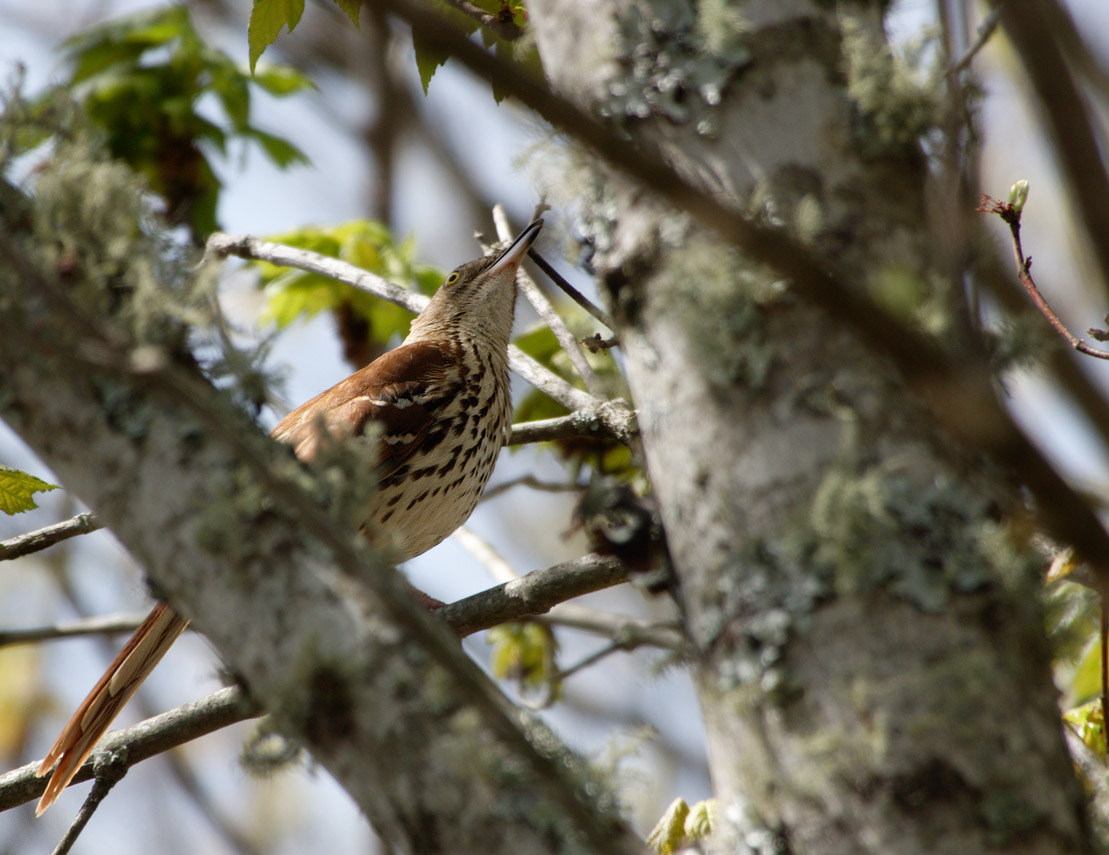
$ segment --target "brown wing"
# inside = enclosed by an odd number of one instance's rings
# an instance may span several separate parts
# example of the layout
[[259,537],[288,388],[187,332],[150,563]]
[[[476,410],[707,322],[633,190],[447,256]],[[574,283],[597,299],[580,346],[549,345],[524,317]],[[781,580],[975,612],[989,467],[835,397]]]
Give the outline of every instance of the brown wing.
[[449,343],[420,341],[402,345],[384,354],[369,365],[289,413],[270,433],[275,439],[290,444],[298,458],[306,462],[313,461],[326,438],[340,439],[361,434],[370,422],[381,424],[382,430],[379,477],[384,479],[399,468],[426,437],[437,416],[437,412],[455,393],[460,378],[455,375],[459,362],[449,350]]

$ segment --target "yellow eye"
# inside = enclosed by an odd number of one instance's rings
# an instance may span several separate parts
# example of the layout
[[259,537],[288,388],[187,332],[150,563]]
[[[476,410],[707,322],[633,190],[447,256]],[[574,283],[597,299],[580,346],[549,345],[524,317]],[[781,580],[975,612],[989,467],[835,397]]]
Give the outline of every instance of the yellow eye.
[[460,278],[460,274],[458,272],[454,272],[449,275],[445,281],[445,284],[451,285],[457,282]]

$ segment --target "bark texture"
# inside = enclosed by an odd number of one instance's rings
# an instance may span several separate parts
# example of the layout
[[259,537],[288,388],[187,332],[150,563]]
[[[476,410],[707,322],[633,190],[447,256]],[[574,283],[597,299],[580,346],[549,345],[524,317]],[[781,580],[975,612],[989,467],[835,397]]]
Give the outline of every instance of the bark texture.
[[[723,250],[673,212],[601,170],[572,165],[557,180],[578,195],[597,251],[594,260],[617,316],[646,455],[681,585],[689,634],[698,649],[696,670],[722,824],[718,851],[833,853],[1075,852],[1089,848],[1080,797],[1065,751],[1034,596],[1034,564],[999,512],[1005,497],[985,463],[944,441],[889,367],[765,272]],[[936,236],[928,231],[926,165],[917,141],[930,94],[898,101],[877,5],[766,0],[729,5],[642,1],[534,0],[529,6],[544,66],[559,89],[588,109],[622,119],[630,134],[664,144],[677,170],[758,217],[778,223],[820,252],[843,277],[891,301],[909,285],[908,315],[925,324],[928,298],[959,308],[937,270]]]

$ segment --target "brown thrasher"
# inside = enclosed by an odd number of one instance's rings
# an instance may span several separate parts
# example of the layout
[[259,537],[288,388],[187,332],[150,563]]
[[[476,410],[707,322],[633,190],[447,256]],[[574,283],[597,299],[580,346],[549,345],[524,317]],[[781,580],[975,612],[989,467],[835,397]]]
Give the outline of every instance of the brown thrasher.
[[[368,519],[359,528],[373,543],[392,547],[398,562],[419,555],[445,539],[470,516],[492,471],[510,425],[511,412],[507,352],[514,315],[517,269],[543,225],[540,219],[526,227],[507,248],[454,269],[413,323],[404,343],[286,415],[271,432],[274,439],[290,444],[300,461],[312,462],[323,440],[356,436],[371,422],[381,425],[378,483]],[[40,777],[53,772],[36,810],[38,816],[54,802],[94,749],[101,736],[189,622],[166,603],[159,603],[145,619],[71,718],[37,770]]]

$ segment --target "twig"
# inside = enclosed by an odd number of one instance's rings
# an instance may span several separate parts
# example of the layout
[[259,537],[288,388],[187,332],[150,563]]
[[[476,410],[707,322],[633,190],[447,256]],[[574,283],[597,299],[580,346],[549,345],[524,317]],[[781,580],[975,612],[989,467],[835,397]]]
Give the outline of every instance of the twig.
[[1001,21],[1038,99],[1045,125],[1049,130],[1060,173],[1070,188],[1079,212],[1076,218],[1089,236],[1091,253],[1097,264],[1103,294],[1109,293],[1109,246],[1104,238],[1109,232],[1109,179],[1102,156],[1102,148],[1087,98],[1075,79],[1072,67],[1060,41],[1060,34],[1075,28],[1068,11],[1055,0],[1008,2],[993,0],[993,6],[1001,11]]
[[475,558],[490,574],[498,583],[507,584],[521,577],[492,545],[475,533],[463,525],[452,534],[453,539]]
[[582,308],[595,319],[612,331],[616,330],[615,322],[610,315],[591,301],[583,294],[566,280],[533,246],[529,250],[528,255],[551,280]]
[[508,440],[508,445],[519,445],[585,436],[610,437],[629,444],[638,436],[638,429],[635,413],[622,398],[602,403],[598,406],[579,410],[564,416],[521,423],[512,426]]
[[55,849],[52,855],[67,855],[90,819],[103,800],[111,790],[126,774],[130,766],[125,753],[102,752],[97,752],[97,758],[94,762],[94,784],[72,823]]
[[611,639],[623,636],[634,638],[636,643],[674,650],[682,650],[685,646],[685,639],[678,624],[671,622],[658,622],[648,618],[634,617],[593,608],[576,603],[566,602],[551,609],[549,613],[535,617],[536,621],[575,629]]
[[495,33],[499,38],[509,41],[513,41],[523,36],[524,30],[513,21],[510,13],[507,17],[495,15],[484,10],[467,0],[443,0],[443,2],[475,20]]
[[494,485],[486,489],[482,496],[481,501],[487,501],[495,498],[516,487],[525,486],[538,491],[555,493],[572,492],[577,492],[585,489],[586,485],[571,481],[557,482],[544,481],[531,474],[527,474]]
[[[517,280],[521,291],[535,309],[540,317],[552,331],[591,395],[599,401],[606,399],[601,383],[576,338],[569,330],[549,301],[526,271],[521,271]],[[503,205],[497,204],[493,210],[493,218],[497,229],[499,241],[509,241],[512,237],[513,233],[508,221]]]
[[952,64],[948,70],[948,74],[957,75],[967,68],[975,56],[986,44],[992,36],[1000,23],[1002,9],[1000,5],[992,9],[986,16],[976,30],[976,39],[956,62]]
[[[617,558],[587,555],[579,559],[532,572],[439,609],[436,613],[459,638],[508,621],[540,614],[569,599],[626,582],[627,574]],[[100,746],[71,782],[80,783],[94,777],[94,766],[99,756],[106,752],[126,758],[126,767],[229,725],[261,714],[261,708],[250,701],[241,689],[234,687],[221,690],[203,699],[186,704],[134,726],[105,736]],[[44,790],[46,779],[37,777],[37,761],[0,776],[0,811],[38,799]]]
[[1102,359],[1109,359],[1109,352],[1095,348],[1073,334],[1066,326],[1050,306],[1039,290],[1030,272],[1032,259],[1024,256],[1020,235],[1021,210],[1009,202],[1005,202],[983,195],[978,212],[998,214],[1008,225],[1010,230],[1012,248],[1019,278],[1037,308],[1059,334],[1077,351],[1086,355]]
[[[377,276],[348,263],[312,252],[250,237],[215,233],[208,239],[205,256],[224,257],[231,255],[246,259],[266,261],[273,264],[299,269],[325,276],[360,289],[400,306],[414,313],[419,313],[427,304],[430,298]],[[596,403],[591,395],[575,387],[519,350],[515,345],[509,345],[509,364],[517,374],[556,401],[573,410],[591,406]]]
[[[614,654],[621,652],[627,652],[642,646],[658,646],[677,651],[681,649],[681,645],[676,643],[657,644],[657,636],[650,632],[640,632],[637,624],[629,622],[621,627],[619,631],[612,636],[610,642],[567,668],[554,670],[541,697],[534,701],[522,700],[530,709],[539,710],[547,708],[560,696],[559,687],[572,676]],[[540,617],[533,620],[544,623],[555,623],[555,621]]]
[[91,513],[81,513],[68,520],[0,542],[0,560],[10,560],[45,549],[59,542],[75,536],[93,532],[103,528],[103,524]]
[[443,607],[437,611],[460,637],[501,623],[543,613],[563,601],[622,583],[627,580],[627,572],[619,560],[612,557],[591,554],[543,570],[533,571],[512,581]]
[[620,340],[615,336],[608,338],[603,338],[599,333],[595,333],[593,336],[583,339],[581,343],[585,347],[592,353],[597,353],[618,346]]
[[142,621],[144,616],[132,614],[120,614],[84,619],[67,623],[36,627],[0,630],[0,647],[51,640],[97,635],[107,635],[133,631]]
[[[93,756],[94,760],[85,764],[73,779],[74,784],[93,778],[95,757],[105,752],[116,753],[125,758],[128,767],[143,760],[242,720],[260,715],[261,709],[251,702],[240,688],[225,688],[205,698],[188,703],[134,726],[107,734]],[[0,810],[5,810],[38,798],[45,788],[46,779],[37,776],[38,763],[34,762],[0,776]]]

